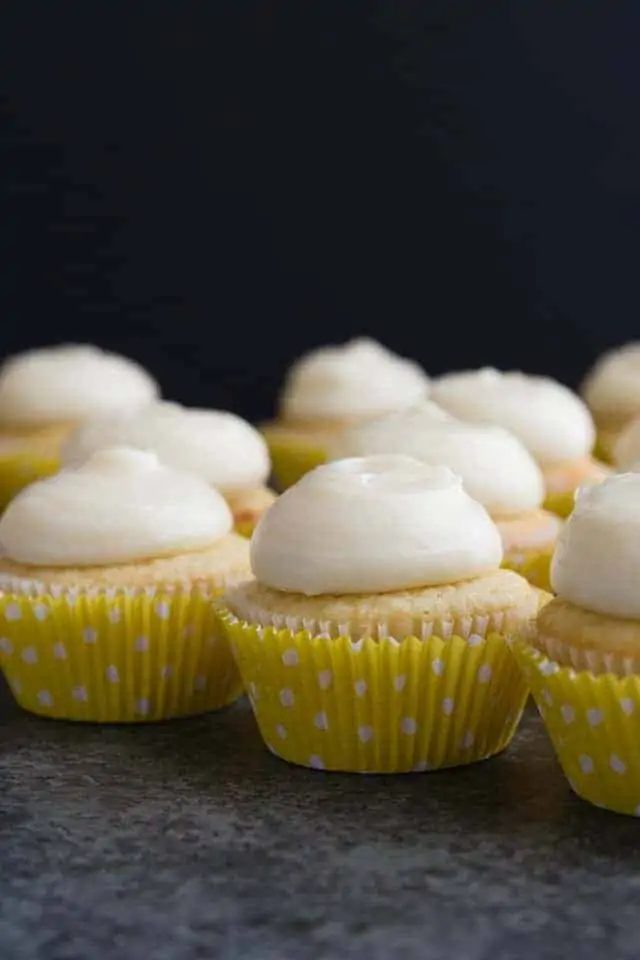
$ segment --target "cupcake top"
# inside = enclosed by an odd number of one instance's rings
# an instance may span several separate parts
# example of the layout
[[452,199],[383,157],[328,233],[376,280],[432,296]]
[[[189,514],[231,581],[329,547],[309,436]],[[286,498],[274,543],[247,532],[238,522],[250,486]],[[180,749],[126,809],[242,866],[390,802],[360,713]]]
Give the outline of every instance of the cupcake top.
[[95,416],[115,414],[140,408],[159,395],[158,386],[148,373],[132,360],[88,345],[65,345],[34,350],[8,358],[0,368],[0,424],[8,426],[36,426],[59,422],[78,421]]
[[503,372],[490,368],[474,371],[464,371],[447,374],[432,382],[432,398],[446,410],[463,420],[492,423],[507,429],[520,439],[537,461],[543,465],[580,459],[589,455],[595,441],[595,429],[588,409],[578,396],[561,383],[549,378],[529,375],[518,371]]
[[640,618],[640,547],[640,474],[627,473],[614,476],[597,485],[581,488],[578,492],[575,509],[564,526],[557,543],[551,567],[551,583],[558,596],[578,606],[598,613],[620,618]]
[[400,357],[373,340],[362,337],[338,346],[326,346],[312,351],[298,360],[289,371],[280,402],[281,414],[286,420],[299,421],[332,420],[341,421],[375,416],[411,405],[428,392],[428,378],[418,364]]
[[330,455],[335,458],[381,454],[405,454],[426,464],[447,466],[461,478],[466,492],[485,507],[492,516],[508,516],[539,509],[544,496],[544,482],[540,469],[525,447],[516,437],[500,427],[459,421],[448,415],[434,404],[426,401],[416,407],[348,428],[337,437],[330,449]]
[[613,461],[618,468],[624,470],[635,470],[640,468],[640,418],[635,418],[630,421],[617,438],[613,446]]
[[224,498],[200,478],[162,465],[155,454],[127,448],[109,448],[96,453],[78,469],[63,469],[59,474],[28,486],[13,500],[0,520],[0,551],[10,560],[33,566],[75,567],[123,564],[204,549],[229,533],[234,522]]
[[429,467],[409,457],[388,455],[341,460],[315,469],[286,491],[262,517],[251,541],[252,569],[259,583],[277,590],[313,596],[324,594],[379,593],[462,581],[498,568],[503,558],[500,534],[483,507],[464,492],[461,480],[445,467]]
[[81,424],[69,438],[62,451],[62,465],[77,466],[98,450],[111,446],[125,446],[154,451],[163,463],[191,473],[225,492],[231,493],[264,485],[271,470],[266,442],[257,430],[239,416],[225,411],[186,408],[175,403],[157,402],[126,416],[93,419]]
[[609,351],[601,356],[585,379],[582,388],[582,393],[590,408],[598,414],[628,418],[640,412],[640,342],[632,342]]

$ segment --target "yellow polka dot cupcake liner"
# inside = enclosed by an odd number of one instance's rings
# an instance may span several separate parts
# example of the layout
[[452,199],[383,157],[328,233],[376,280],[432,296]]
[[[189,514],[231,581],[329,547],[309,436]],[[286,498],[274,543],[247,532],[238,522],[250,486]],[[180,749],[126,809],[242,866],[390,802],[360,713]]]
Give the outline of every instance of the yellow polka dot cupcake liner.
[[245,538],[250,539],[252,535],[257,524],[253,522],[241,522],[234,525],[234,531]]
[[50,718],[95,722],[148,722],[202,713],[230,704],[242,691],[239,675],[213,609],[210,593],[201,589],[153,589],[145,590],[60,591],[44,593],[5,593],[0,595],[0,666],[17,701],[27,711]]
[[526,552],[513,552],[506,555],[502,564],[503,568],[512,570],[520,574],[533,586],[546,592],[551,592],[550,575],[552,552],[524,551]]
[[406,637],[400,643],[388,637],[354,640],[347,636],[313,635],[296,623],[283,629],[245,623],[220,607],[220,617],[235,656],[265,744],[272,753],[291,763],[324,770],[369,773],[401,773],[464,765],[490,757],[508,746],[520,719],[529,690],[502,635],[480,621],[466,625],[465,635]]
[[575,491],[571,490],[560,493],[547,494],[543,504],[543,508],[564,519],[568,517],[573,511],[575,504]]
[[299,481],[304,475],[325,462],[326,458],[326,451],[312,440],[306,440],[302,438],[282,437],[266,428],[262,432],[267,442],[271,459],[273,476],[277,489],[282,492]]
[[620,813],[640,817],[640,675],[617,676],[613,673],[594,674],[588,671],[563,666],[519,639],[512,648],[529,685],[563,770],[573,791],[592,804]]
[[0,511],[4,510],[6,507],[23,488],[31,483],[56,473],[60,467],[59,457],[41,455],[24,451],[19,454],[5,455],[0,455]]

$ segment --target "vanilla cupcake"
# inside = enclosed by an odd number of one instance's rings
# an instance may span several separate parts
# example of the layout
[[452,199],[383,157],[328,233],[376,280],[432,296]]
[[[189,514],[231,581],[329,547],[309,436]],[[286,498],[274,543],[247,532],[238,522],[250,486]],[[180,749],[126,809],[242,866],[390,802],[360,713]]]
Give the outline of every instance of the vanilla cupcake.
[[546,494],[544,507],[564,517],[572,511],[575,490],[581,485],[600,482],[608,473],[607,469],[590,455],[595,439],[595,429],[588,410],[580,398],[565,386],[549,378],[485,368],[480,370],[450,373],[435,380],[432,385],[432,399],[453,415],[463,420],[490,423],[506,428],[519,438],[542,468]]
[[640,815],[640,589],[640,475],[622,474],[579,492],[574,511],[561,533],[552,563],[551,580],[557,596],[538,615],[535,635],[516,641],[513,648],[529,682],[565,772],[574,790],[587,800],[620,812]]
[[219,611],[265,741],[271,751],[290,762],[317,768],[359,772],[405,772],[466,764],[492,755],[506,747],[517,726],[528,691],[505,642],[515,630],[522,632],[540,605],[541,595],[515,572],[503,569],[500,533],[482,506],[465,494],[461,482],[447,467],[428,467],[406,456],[383,456],[343,460],[317,468],[288,490],[264,515],[252,538],[251,557],[255,579],[229,590]]
[[158,396],[158,386],[140,366],[124,357],[106,352],[92,346],[59,346],[38,349],[11,357],[0,366],[0,510],[4,507],[20,489],[35,479],[54,473],[60,466],[60,448],[64,439],[77,423],[94,416],[114,415],[139,409]]
[[232,533],[232,515],[223,497],[199,478],[162,465],[154,453],[114,447],[95,454],[78,469],[66,469],[21,491],[0,519],[0,664],[19,703],[27,710],[49,717],[108,722],[156,720],[202,712],[230,703],[242,690],[229,648],[217,628],[210,598],[250,574],[248,540]]
[[62,461],[64,466],[78,466],[95,452],[109,446],[122,445],[155,452],[164,464],[178,468],[200,477],[223,494],[232,510],[236,531],[249,536],[262,513],[275,500],[275,494],[265,485],[271,469],[266,443],[258,431],[245,420],[227,411],[186,408],[174,403],[156,402],[136,412],[117,417],[93,419],[79,426],[71,435],[63,448]]
[[598,449],[601,456],[608,461],[614,459],[614,450],[616,441],[628,424],[640,416],[640,342],[633,342],[608,351],[601,356],[585,379],[581,391],[596,423],[598,435]]
[[548,590],[549,563],[561,523],[557,516],[543,509],[544,483],[540,469],[525,447],[516,437],[500,427],[464,422],[450,416],[428,400],[418,406],[349,428],[342,432],[330,448],[330,459],[383,454],[404,454],[431,466],[445,465],[461,478],[466,492],[485,508],[500,530],[504,552],[503,565],[523,574],[538,586]]
[[287,376],[280,400],[278,419],[262,428],[270,449],[274,472],[279,488],[284,490],[299,479],[304,473],[325,461],[327,448],[336,435],[346,426],[410,406],[428,393],[428,377],[418,365],[393,353],[371,339],[359,338],[338,346],[326,346],[313,350],[294,363]]

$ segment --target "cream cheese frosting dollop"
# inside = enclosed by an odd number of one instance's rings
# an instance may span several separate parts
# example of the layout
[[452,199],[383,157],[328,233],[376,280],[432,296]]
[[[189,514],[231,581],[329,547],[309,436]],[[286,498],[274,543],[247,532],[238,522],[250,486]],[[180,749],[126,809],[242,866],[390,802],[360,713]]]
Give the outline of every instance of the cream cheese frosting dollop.
[[122,564],[203,549],[228,534],[234,525],[230,510],[222,496],[199,478],[162,465],[155,454],[127,448],[109,448],[95,454],[78,469],[70,468],[26,488],[13,500],[0,520],[0,552],[13,561],[34,566],[74,567]]
[[237,415],[226,411],[186,408],[174,403],[158,402],[149,405],[141,411],[122,417],[93,419],[81,424],[69,438],[62,451],[62,465],[79,465],[96,451],[108,446],[121,445],[154,451],[164,464],[195,474],[214,486],[228,493],[263,486],[271,470],[266,442],[254,427]]
[[57,422],[80,421],[89,417],[110,414],[137,409],[153,400],[160,393],[157,384],[143,368],[128,358],[87,345],[64,345],[38,349],[8,358],[0,368],[0,424],[20,426],[45,425]]
[[280,404],[282,414],[285,419],[295,421],[334,420],[340,421],[375,416],[411,405],[428,392],[428,377],[418,364],[395,354],[372,339],[359,338],[341,345],[321,347],[301,357],[291,368],[286,380]]
[[608,351],[601,356],[587,376],[582,386],[582,394],[590,408],[598,414],[617,416],[621,418],[628,418],[640,413],[640,342],[632,342]]
[[565,524],[557,542],[551,566],[551,582],[555,593],[576,605],[595,612],[621,618],[640,618],[640,474],[626,473],[614,476],[595,486],[582,487],[577,493],[575,509]]
[[635,470],[637,464],[640,459],[640,419],[634,417],[622,431],[615,441],[613,447],[613,460],[617,468],[624,470]]
[[538,462],[543,465],[580,459],[589,455],[595,440],[595,428],[587,407],[577,395],[564,385],[550,378],[530,375],[517,371],[503,372],[490,368],[480,370],[453,372],[432,381],[431,398],[450,413],[463,420],[491,423],[506,428],[519,438]]
[[461,478],[466,492],[495,516],[512,515],[538,509],[544,497],[544,480],[539,467],[522,443],[512,434],[500,427],[464,422],[447,415],[434,404],[428,401],[415,407],[347,428],[337,437],[330,448],[330,456],[334,458],[388,454],[408,455],[426,464],[447,466]]
[[252,568],[257,581],[270,588],[312,596],[325,594],[378,593],[457,582],[499,568],[503,554],[499,531],[483,507],[464,492],[461,480],[445,467],[429,467],[409,457],[388,455],[340,460],[317,468],[284,493],[261,518],[251,541]]

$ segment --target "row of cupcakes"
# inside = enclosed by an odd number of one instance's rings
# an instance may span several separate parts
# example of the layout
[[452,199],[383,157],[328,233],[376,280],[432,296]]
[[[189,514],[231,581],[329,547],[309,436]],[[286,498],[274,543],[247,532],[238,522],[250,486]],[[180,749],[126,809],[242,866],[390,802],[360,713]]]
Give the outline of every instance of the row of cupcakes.
[[502,565],[504,539],[486,509],[464,490],[462,481],[449,469],[395,454],[342,459],[314,469],[287,491],[263,514],[251,541],[232,532],[232,514],[224,498],[201,478],[162,464],[155,454],[129,448],[109,448],[93,454],[81,465],[29,486],[14,499],[0,521],[0,664],[20,704],[37,714],[68,719],[117,722],[161,719],[206,711],[234,701],[246,689],[267,747],[284,760],[320,769],[399,773],[462,765],[492,756],[509,745],[531,688],[573,790],[595,803],[625,813],[640,814],[640,762],[637,751],[640,717],[639,474],[620,474],[582,490],[556,544],[552,565],[553,599]]
[[[417,364],[394,354],[375,342],[364,338],[339,346],[318,348],[297,361],[290,370],[281,395],[279,419],[264,427],[280,489],[286,488],[312,466],[325,461],[342,430],[419,404],[427,397],[457,420],[501,427],[517,437],[538,464],[544,477],[545,507],[565,517],[571,510],[574,490],[583,483],[603,479],[605,468],[590,455],[595,441],[595,426],[586,405],[566,387],[548,378],[488,369],[448,374],[431,380]],[[246,529],[271,500],[264,488],[270,465],[265,447],[250,426],[239,418],[219,411],[190,411],[190,422],[177,430],[178,404],[157,408],[160,388],[146,371],[129,359],[89,346],[65,346],[31,351],[8,359],[0,368],[0,508],[27,482],[58,470],[64,443],[79,425],[91,425],[68,447],[70,459],[111,440],[136,446],[164,443],[161,457],[180,458],[183,465],[204,471],[211,483],[236,498],[240,492]],[[583,391],[599,427],[598,442],[611,461],[625,469],[640,456],[640,391],[633,380],[640,372],[640,348],[633,344],[604,355],[586,380]]]

